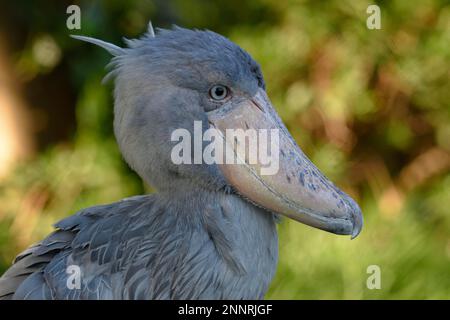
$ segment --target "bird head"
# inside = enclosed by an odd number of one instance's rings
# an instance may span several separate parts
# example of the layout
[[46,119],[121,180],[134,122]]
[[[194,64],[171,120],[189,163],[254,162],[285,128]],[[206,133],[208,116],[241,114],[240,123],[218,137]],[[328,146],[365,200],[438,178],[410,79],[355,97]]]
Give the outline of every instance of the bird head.
[[[121,151],[128,164],[148,183],[163,192],[177,192],[183,188],[226,192],[231,188],[246,200],[263,208],[325,231],[356,237],[362,228],[362,214],[357,204],[346,194],[329,181],[299,148],[278,116],[265,91],[265,84],[260,67],[247,52],[223,36],[210,31],[192,30],[176,27],[170,30],[158,29],[156,37],[150,23],[148,32],[142,38],[126,41],[127,47],[123,48],[97,39],[81,36],[72,37],[99,45],[113,55],[111,63],[112,70],[109,74],[115,81],[114,131]],[[195,138],[187,144],[187,156],[192,159],[192,163],[173,163],[173,150],[178,141],[173,140],[173,131],[182,129],[192,137],[196,134],[196,122],[201,136],[211,129],[218,134],[215,138],[225,144],[225,148],[242,161],[235,163],[224,162],[208,163],[195,161],[196,142],[202,153],[208,146],[208,140]],[[276,170],[267,174],[261,174],[267,165],[258,155],[252,163],[248,157],[268,147],[256,143],[256,151],[248,147],[240,148],[228,140],[226,131],[231,129],[242,132],[276,132],[276,137],[266,133],[266,140],[270,145],[270,153],[277,162]]]

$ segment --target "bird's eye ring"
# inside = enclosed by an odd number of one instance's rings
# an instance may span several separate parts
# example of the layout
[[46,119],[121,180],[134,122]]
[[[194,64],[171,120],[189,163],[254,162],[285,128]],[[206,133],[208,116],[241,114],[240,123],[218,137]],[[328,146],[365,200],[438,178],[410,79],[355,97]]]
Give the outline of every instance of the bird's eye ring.
[[226,86],[222,85],[215,85],[211,87],[209,91],[210,98],[216,101],[222,101],[226,99],[229,95],[229,90]]

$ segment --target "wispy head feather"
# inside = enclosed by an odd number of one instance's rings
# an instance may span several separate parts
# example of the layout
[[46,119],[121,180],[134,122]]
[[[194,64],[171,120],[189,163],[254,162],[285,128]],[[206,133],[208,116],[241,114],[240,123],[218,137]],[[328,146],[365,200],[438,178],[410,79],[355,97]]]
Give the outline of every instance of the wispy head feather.
[[85,36],[74,35],[70,35],[72,38],[83,41],[91,43],[101,47],[108,51],[111,55],[115,56],[119,56],[125,54],[125,49],[122,48],[110,43],[98,39]]
[[226,38],[211,31],[191,30],[179,27],[175,25],[170,29],[156,28],[157,37],[150,21],[144,36],[134,39],[124,39],[125,48],[94,38],[84,36],[72,35],[73,38],[95,44],[107,50],[113,57],[108,66],[109,72],[104,79],[104,82],[121,74],[134,74],[137,78],[139,73],[142,78],[149,78],[151,73],[155,77],[163,75],[174,83],[177,81],[195,83],[199,85],[205,82],[205,75],[212,77],[223,77],[233,82],[238,81],[252,83],[256,80],[259,87],[264,88],[264,81],[258,64],[253,60],[249,54]]
[[149,35],[152,37],[155,37],[155,34],[151,21],[149,21],[148,26],[148,30],[147,30]]

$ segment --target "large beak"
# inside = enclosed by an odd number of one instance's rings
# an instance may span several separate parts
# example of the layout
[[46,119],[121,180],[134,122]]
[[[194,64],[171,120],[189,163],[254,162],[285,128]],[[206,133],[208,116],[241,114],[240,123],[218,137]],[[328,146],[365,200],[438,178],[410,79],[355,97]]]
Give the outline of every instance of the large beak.
[[[253,98],[236,102],[225,103],[221,108],[208,113],[209,124],[222,134],[227,146],[226,152],[231,150],[235,157],[242,161],[237,164],[224,163],[219,165],[221,170],[231,185],[236,189],[238,193],[252,202],[266,209],[286,216],[313,227],[337,234],[350,235],[353,240],[361,231],[363,220],[360,208],[349,196],[339,189],[320,172],[304,154],[295,142],[273,108],[264,90],[260,89]],[[239,143],[235,137],[231,138],[227,135],[227,129],[240,129],[246,131],[252,129],[257,134],[263,132],[268,144],[267,146],[258,143],[257,148],[248,147],[240,148]],[[262,161],[261,154],[265,152],[270,155],[270,160],[279,162],[270,164],[275,170],[269,170],[269,165],[266,160]]]

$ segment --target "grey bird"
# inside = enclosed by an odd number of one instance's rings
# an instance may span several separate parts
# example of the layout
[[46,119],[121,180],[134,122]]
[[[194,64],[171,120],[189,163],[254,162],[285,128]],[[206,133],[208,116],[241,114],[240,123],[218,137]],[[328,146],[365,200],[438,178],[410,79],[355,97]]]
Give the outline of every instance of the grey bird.
[[[72,37],[101,46],[112,55],[108,77],[114,79],[114,134],[126,163],[147,183],[156,189],[157,193],[127,198],[115,203],[87,208],[56,223],[54,232],[16,257],[13,264],[0,279],[0,299],[263,299],[277,267],[278,242],[276,224],[280,214],[313,227],[337,234],[357,236],[362,228],[362,214],[357,204],[323,175],[301,151],[278,116],[265,92],[265,83],[259,66],[248,53],[226,38],[211,31],[190,30],[178,27],[157,30],[156,36],[150,23],[147,33],[139,39],[126,40],[126,49],[97,39],[81,36]],[[194,121],[201,121],[201,133],[213,128],[225,135],[227,129],[278,129],[279,168],[276,174],[261,175],[262,162],[250,163],[235,144],[232,150],[235,155],[245,159],[239,164],[174,163],[171,156],[176,143],[171,136],[174,130],[181,128],[194,135]],[[207,148],[207,142],[201,141],[201,148]],[[193,152],[188,157],[195,157]]]

